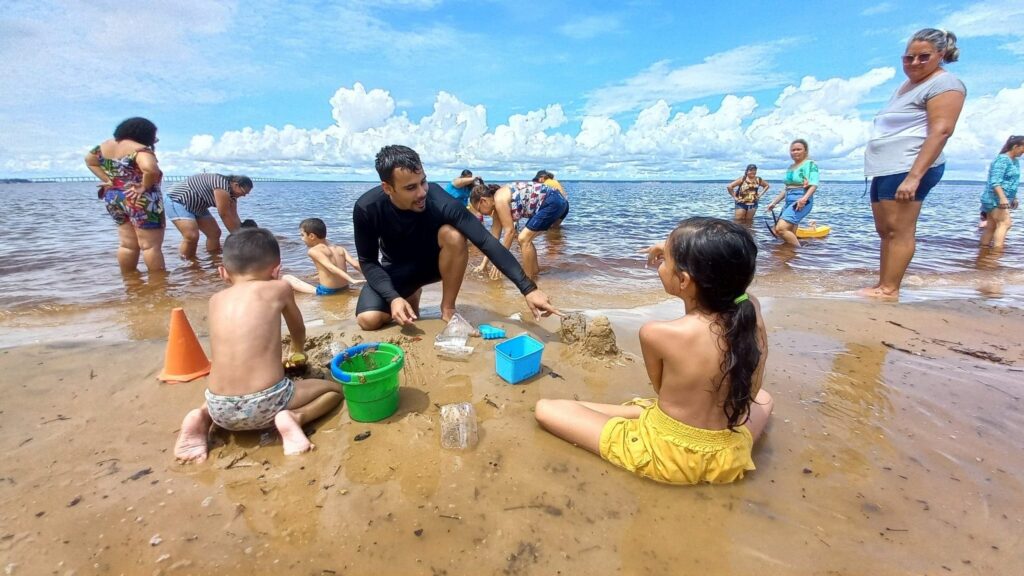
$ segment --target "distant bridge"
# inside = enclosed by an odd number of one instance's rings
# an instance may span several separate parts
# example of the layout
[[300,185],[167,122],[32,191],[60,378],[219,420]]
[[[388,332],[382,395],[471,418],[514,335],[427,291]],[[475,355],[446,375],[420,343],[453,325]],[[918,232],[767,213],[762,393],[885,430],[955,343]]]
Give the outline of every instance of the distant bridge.
[[[95,176],[63,176],[61,177],[31,178],[24,179],[34,183],[63,183],[86,182],[99,182]],[[255,182],[297,182],[302,180],[282,178],[260,177],[250,177]],[[172,176],[164,175],[161,182],[179,182],[184,180],[189,176]]]

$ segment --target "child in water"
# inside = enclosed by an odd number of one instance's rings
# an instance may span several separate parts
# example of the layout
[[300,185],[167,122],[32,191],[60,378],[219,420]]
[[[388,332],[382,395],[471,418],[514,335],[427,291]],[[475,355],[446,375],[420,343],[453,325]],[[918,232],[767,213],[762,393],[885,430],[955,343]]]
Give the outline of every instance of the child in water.
[[209,305],[209,325],[212,366],[203,405],[185,415],[174,451],[177,459],[184,462],[201,462],[207,458],[209,432],[212,424],[230,430],[258,430],[274,426],[281,434],[285,454],[297,454],[313,449],[301,426],[329,413],[343,400],[338,384],[323,380],[311,379],[293,381],[285,376],[281,355],[281,319],[283,315],[290,333],[293,356],[302,354],[305,341],[305,327],[291,287],[277,278],[281,267],[279,245],[270,231],[260,228],[243,228],[229,235],[224,244],[220,276],[232,286],[212,296]]
[[682,221],[666,240],[648,249],[648,263],[655,264],[666,292],[683,300],[687,314],[675,320],[647,322],[638,333],[645,365],[657,398],[652,400],[636,399],[622,406],[569,400],[542,399],[536,403],[535,416],[542,427],[561,438],[585,448],[616,465],[644,477],[671,484],[726,483],[738,480],[755,467],[751,457],[752,445],[764,429],[774,406],[770,395],[761,386],[768,343],[758,301],[745,291],[754,277],[757,248],[747,229],[735,223],[718,219],[697,217]]
[[302,221],[299,228],[301,239],[308,248],[307,254],[316,266],[318,275],[318,285],[314,286],[291,275],[286,275],[281,278],[290,284],[295,291],[323,296],[335,294],[346,290],[351,286],[363,284],[366,280],[357,280],[348,274],[346,263],[361,272],[360,264],[344,247],[330,244],[326,238],[327,232],[325,223],[320,218],[309,218]]

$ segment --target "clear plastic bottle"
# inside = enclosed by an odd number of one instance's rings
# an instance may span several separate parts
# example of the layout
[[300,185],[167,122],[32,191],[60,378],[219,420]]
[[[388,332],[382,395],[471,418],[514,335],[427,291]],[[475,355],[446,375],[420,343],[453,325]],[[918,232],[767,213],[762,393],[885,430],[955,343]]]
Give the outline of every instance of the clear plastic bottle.
[[474,330],[473,326],[460,315],[456,312],[446,326],[435,338],[435,345],[461,346],[465,346],[469,337],[473,334]]
[[467,402],[442,405],[440,409],[441,431],[441,444],[443,448],[460,450],[474,448],[478,441],[478,429],[476,413],[473,405]]
[[443,359],[464,362],[468,361],[475,347],[461,345],[454,343],[446,343],[444,344],[435,344],[435,350],[438,356]]

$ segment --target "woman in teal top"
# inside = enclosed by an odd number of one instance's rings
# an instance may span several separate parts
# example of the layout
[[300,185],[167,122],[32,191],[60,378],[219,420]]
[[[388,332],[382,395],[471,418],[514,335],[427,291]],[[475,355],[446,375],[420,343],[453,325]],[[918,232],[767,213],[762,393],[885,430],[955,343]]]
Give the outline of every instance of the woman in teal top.
[[1024,153],[1024,136],[1011,136],[1006,142],[999,154],[990,167],[986,188],[981,197],[982,209],[987,215],[989,223],[983,232],[980,244],[983,248],[991,245],[995,248],[1001,248],[1012,223],[1009,210],[1018,208],[1017,192],[1020,179],[1019,157]]
[[807,142],[801,138],[792,142],[790,146],[790,153],[793,163],[788,169],[784,181],[784,189],[767,207],[770,212],[779,203],[785,200],[785,207],[780,218],[775,227],[775,234],[791,245],[800,246],[795,232],[800,221],[809,214],[813,206],[813,195],[818,187],[819,179],[819,170],[816,164],[808,158],[809,148]]

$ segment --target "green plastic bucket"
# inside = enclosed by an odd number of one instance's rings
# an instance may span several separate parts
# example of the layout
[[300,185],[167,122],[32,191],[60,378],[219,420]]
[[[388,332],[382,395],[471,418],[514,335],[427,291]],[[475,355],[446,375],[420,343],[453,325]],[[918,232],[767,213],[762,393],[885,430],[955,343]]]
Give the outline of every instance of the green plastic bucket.
[[387,343],[364,343],[348,349],[333,358],[330,365],[331,377],[342,386],[350,416],[353,420],[361,422],[375,422],[389,417],[397,411],[399,396],[399,374],[404,364],[404,351],[397,346]]

